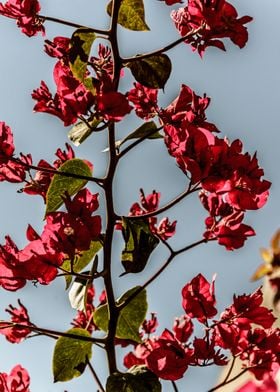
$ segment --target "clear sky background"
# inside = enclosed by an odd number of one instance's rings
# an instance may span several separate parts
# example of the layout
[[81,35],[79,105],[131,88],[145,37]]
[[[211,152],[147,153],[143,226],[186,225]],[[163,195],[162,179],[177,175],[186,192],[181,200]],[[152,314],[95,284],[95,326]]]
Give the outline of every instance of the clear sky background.
[[[280,59],[279,26],[280,3],[275,0],[232,1],[240,15],[251,15],[255,20],[248,25],[250,41],[242,51],[227,41],[227,54],[215,48],[208,49],[203,60],[185,44],[169,52],[173,62],[172,74],[160,99],[161,107],[167,106],[177,95],[182,83],[187,84],[202,96],[204,92],[213,99],[207,112],[208,120],[215,123],[225,136],[232,140],[239,138],[244,142],[244,149],[252,154],[257,150],[260,164],[265,170],[266,179],[272,180],[271,195],[266,206],[261,210],[247,214],[246,223],[253,226],[257,235],[246,242],[244,248],[230,253],[216,243],[207,244],[178,257],[159,279],[148,288],[149,310],[157,312],[160,324],[159,333],[166,327],[171,329],[174,317],[182,314],[180,291],[184,284],[201,271],[209,280],[217,272],[216,294],[220,310],[231,303],[233,293],[240,294],[253,291],[259,284],[250,282],[250,277],[260,262],[259,246],[267,246],[272,235],[279,226],[280,181],[279,174],[279,111]],[[34,105],[30,95],[33,89],[39,87],[41,79],[53,88],[52,71],[55,61],[43,52],[43,38],[39,36],[29,39],[16,28],[14,21],[0,17],[0,121],[5,121],[13,130],[17,152],[32,153],[35,163],[41,158],[52,161],[56,150],[67,142],[67,130],[57,118],[48,115],[31,112]],[[163,141],[146,141],[121,162],[115,184],[115,194],[118,214],[126,214],[132,203],[138,200],[138,190],[142,186],[147,194],[154,189],[162,193],[162,206],[184,189],[184,177],[167,153]],[[29,339],[20,345],[10,345],[0,335],[0,371],[8,371],[19,362],[30,371],[32,392],[71,392],[95,390],[87,370],[83,376],[68,383],[52,384],[51,361],[54,341],[44,338]],[[66,331],[75,313],[70,307],[64,287],[64,281],[60,279],[48,286],[33,287],[31,283],[17,293],[10,293],[1,289],[0,302],[0,317],[5,318],[4,308],[11,304],[16,305],[17,298],[21,298],[28,309],[32,320],[38,326]],[[4,236],[9,233],[20,248],[25,245],[25,232],[28,222],[41,231],[44,208],[41,198],[17,193],[18,185],[0,183],[0,242],[4,243]],[[166,45],[179,36],[169,17],[170,9],[162,1],[146,1],[146,20],[152,32],[132,32],[119,28],[121,55],[127,56],[152,50]],[[47,1],[41,0],[42,14],[67,19],[74,22],[99,28],[107,27],[108,19],[105,12],[106,1],[74,0]],[[172,243],[176,248],[200,239],[204,229],[203,221],[207,213],[194,195],[167,213],[171,220],[178,219],[177,234]],[[77,157],[93,161],[96,176],[103,176],[107,159],[106,153],[100,152],[108,145],[104,134],[96,134],[75,150]],[[178,384],[180,391],[204,392],[215,383],[219,369],[190,369]],[[165,251],[159,249],[155,251],[144,275],[128,276],[118,279],[115,287],[118,295],[134,285],[143,283],[164,261]],[[47,22],[46,27],[46,36],[49,40],[56,36],[71,36],[73,29]],[[106,375],[106,367],[103,356],[94,347],[93,364],[101,375]],[[126,121],[118,127],[119,136],[129,133],[139,125],[141,121],[133,119]],[[117,238],[114,253],[114,269],[117,277],[120,272],[119,253],[122,247],[121,241]],[[132,80],[127,70],[122,84],[124,91],[131,88]],[[164,391],[172,391],[170,384],[165,384]],[[102,289],[97,282],[98,291]]]

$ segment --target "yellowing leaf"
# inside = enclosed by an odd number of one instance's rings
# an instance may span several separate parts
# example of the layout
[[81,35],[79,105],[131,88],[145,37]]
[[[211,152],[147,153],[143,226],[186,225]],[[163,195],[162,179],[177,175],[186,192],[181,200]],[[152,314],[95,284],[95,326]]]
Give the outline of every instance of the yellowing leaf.
[[267,275],[271,273],[272,273],[272,265],[270,264],[264,263],[259,266],[251,278],[251,281],[255,281],[262,278]]
[[273,259],[273,256],[270,250],[265,248],[261,248],[260,251],[262,259],[267,263],[271,263]]
[[[144,5],[143,0],[122,0],[118,16],[118,23],[125,28],[136,31],[146,31],[150,30],[145,20],[145,16]],[[112,9],[112,1],[110,1],[107,7],[107,12],[111,17]]]
[[63,336],[58,339],[55,346],[54,350],[53,359],[53,368],[54,382],[61,381],[68,381],[76,377],[78,377],[83,373],[87,363],[87,359],[91,359],[92,349],[92,342],[78,339],[79,336],[83,337],[92,338],[89,332],[83,329],[79,328],[74,328],[67,331],[67,333],[71,333],[73,335],[77,335],[77,339]]
[[86,72],[91,49],[93,43],[96,37],[95,33],[92,30],[84,28],[80,28],[73,33],[71,39],[71,46],[69,54],[70,68],[75,78],[83,82],[86,87],[90,87],[89,80],[86,80]]

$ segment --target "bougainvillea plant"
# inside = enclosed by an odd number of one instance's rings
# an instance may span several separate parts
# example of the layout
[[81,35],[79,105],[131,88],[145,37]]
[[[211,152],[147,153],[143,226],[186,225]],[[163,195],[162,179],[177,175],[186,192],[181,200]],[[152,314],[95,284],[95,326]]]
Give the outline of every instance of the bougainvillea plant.
[[[20,343],[27,337],[41,335],[56,339],[53,357],[53,377],[55,382],[67,381],[80,376],[89,367],[94,379],[94,389],[104,392],[158,392],[162,390],[161,380],[168,380],[169,390],[179,391],[175,381],[187,376],[189,367],[224,366],[232,361],[228,374],[223,381],[208,391],[216,391],[248,371],[255,379],[242,387],[238,392],[277,391],[274,377],[280,362],[279,329],[273,327],[275,319],[271,311],[262,305],[263,295],[260,289],[250,294],[234,295],[232,303],[218,315],[215,292],[215,277],[210,281],[201,273],[186,282],[181,292],[182,312],[170,325],[158,332],[158,321],[155,312],[148,316],[147,289],[178,256],[199,245],[215,241],[229,251],[241,248],[249,237],[255,235],[254,229],[246,223],[246,212],[259,209],[267,202],[270,186],[256,156],[245,152],[241,140],[229,141],[216,126],[207,120],[207,110],[211,99],[206,95],[200,96],[184,81],[175,99],[166,106],[161,105],[165,85],[172,71],[172,62],[167,53],[175,46],[187,44],[202,57],[209,46],[225,51],[224,42],[228,39],[240,48],[244,47],[248,39],[247,24],[253,20],[250,16],[239,16],[234,6],[224,0],[189,0],[184,4],[177,0],[162,0],[162,7],[173,6],[171,18],[180,35],[178,39],[161,49],[123,58],[118,32],[119,27],[139,32],[148,30],[143,0],[111,0],[106,7],[111,26],[104,30],[42,15],[39,0],[10,0],[0,4],[0,14],[14,20],[23,33],[29,37],[39,34],[46,36],[45,21],[73,27],[72,35],[68,37],[59,36],[45,40],[44,52],[55,59],[53,74],[55,88],[51,90],[44,81],[32,92],[35,112],[43,112],[57,117],[65,127],[72,126],[67,136],[76,147],[100,131],[107,137],[109,159],[105,177],[94,177],[94,162],[75,157],[74,149],[68,143],[65,150],[57,148],[55,161],[50,163],[43,159],[34,164],[31,153],[16,154],[12,129],[2,119],[0,123],[0,180],[20,184],[22,192],[31,196],[40,195],[45,206],[44,226],[39,233],[29,224],[26,230],[26,245],[19,248],[8,234],[0,248],[0,284],[4,290],[18,291],[29,281],[48,286],[57,278],[65,278],[71,304],[78,312],[66,332],[50,330],[36,324],[21,301],[7,308],[8,318],[0,322],[0,332],[10,343]],[[160,192],[155,190],[146,193],[141,189],[132,206],[128,206],[126,215],[120,216],[116,213],[114,181],[120,160],[147,139],[159,139],[186,179],[185,190],[169,203],[162,206]],[[205,210],[205,227],[198,241],[176,248],[170,245],[169,239],[176,235],[176,221],[162,215],[194,193]],[[151,255],[157,247],[164,247],[169,255],[156,272],[140,285],[131,288],[116,299],[114,285],[123,275],[147,272]],[[28,372],[20,365],[16,365],[9,374],[0,372],[0,390],[4,392],[29,392],[30,384]],[[107,359],[108,378],[103,381],[96,373],[92,349],[96,345],[104,349]],[[136,117],[142,124],[119,141],[118,131],[123,118]],[[134,80],[127,92],[120,89],[120,78],[124,76],[123,68],[130,71]],[[111,251],[115,237],[122,235],[123,246],[119,256]],[[122,276],[114,276],[111,264],[117,260],[122,264]],[[236,359],[242,361],[242,369],[236,377],[231,374]],[[104,290],[97,299],[95,280],[102,281]],[[107,216],[102,220],[99,206],[101,199]],[[126,348],[122,355],[116,353],[116,346]],[[95,188],[93,193],[88,187],[89,183]]]

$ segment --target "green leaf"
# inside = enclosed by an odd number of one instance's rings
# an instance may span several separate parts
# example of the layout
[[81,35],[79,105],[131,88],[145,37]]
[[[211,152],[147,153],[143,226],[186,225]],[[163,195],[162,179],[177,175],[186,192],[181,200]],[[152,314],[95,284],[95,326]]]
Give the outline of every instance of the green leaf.
[[[148,139],[156,139],[163,138],[163,136],[157,131],[157,127],[154,121],[150,121],[145,123],[139,127],[134,131],[123,139],[121,140],[116,140],[115,145],[116,149],[119,149],[121,145],[122,145],[127,141],[144,137],[144,136]],[[110,148],[106,147],[102,152],[108,152]]]
[[[53,360],[53,368],[54,382],[61,381],[68,381],[76,377],[78,377],[83,373],[86,366],[87,360],[91,358],[92,350],[92,342],[61,336],[57,341],[54,349]],[[89,332],[83,329],[79,328],[74,328],[67,331],[67,333],[70,333],[74,335],[87,337],[92,338]]]
[[[148,31],[150,30],[145,20],[145,13],[143,0],[122,0],[118,16],[118,23],[125,28],[135,31]],[[107,7],[107,12],[111,17],[112,9],[112,1],[110,1]]]
[[68,133],[68,137],[72,142],[75,146],[78,146],[84,141],[95,131],[97,127],[100,123],[100,120],[98,120],[94,119],[94,120],[88,122],[90,126],[89,126],[84,122],[79,122],[74,125],[70,130]]
[[143,365],[138,366],[133,366],[126,374],[116,373],[112,374],[107,380],[106,387],[106,392],[161,392],[162,388],[160,383],[156,375],[149,370]]
[[164,54],[158,54],[160,55],[155,55],[142,59],[133,61],[124,65],[129,68],[136,80],[143,85],[150,88],[158,88],[163,89],[170,75],[172,67],[172,64],[168,56]]
[[[57,174],[55,174],[52,179],[46,195],[46,210],[45,215],[49,214],[48,213],[56,211],[63,203],[62,197],[64,197],[66,190],[70,196],[76,193],[86,185],[87,180],[83,179],[67,177]],[[88,165],[82,160],[75,158],[65,162],[59,167],[58,171],[91,177],[92,173]]]
[[121,261],[126,273],[137,273],[142,271],[145,267],[152,252],[159,243],[159,239],[152,234],[149,227],[149,223],[143,219],[133,219],[133,217],[128,218],[124,217],[122,219],[122,225],[123,229],[122,232],[125,243],[125,247],[122,253]]
[[[103,242],[100,240],[93,240],[95,241],[91,241],[90,248],[89,250],[85,251],[82,252],[80,256],[76,256],[72,267],[74,272],[77,273],[81,272],[92,260],[94,257],[99,251],[103,246]],[[66,259],[62,265],[63,269],[69,272],[71,271],[71,261]],[[72,280],[72,276],[71,275],[67,275],[65,276],[66,284],[66,289],[68,289],[70,285]]]
[[[146,296],[146,290],[142,290],[139,294],[124,307],[120,312],[118,320],[116,333],[116,337],[122,339],[127,339],[135,341],[140,343],[141,339],[139,335],[139,329],[145,318],[147,311],[148,306]],[[108,310],[107,303],[97,308],[94,313],[94,323],[102,330],[106,332],[108,331]],[[127,291],[115,303],[120,304],[123,302],[139,288],[139,285]]]
[[[85,82],[86,78],[86,72],[91,49],[93,43],[96,37],[95,33],[92,30],[84,28],[80,28],[73,33],[71,39],[71,44],[70,42],[71,47],[69,52],[70,68],[75,78],[76,78],[82,82]],[[89,85],[85,87],[90,87]]]
[[163,137],[157,130],[157,126],[154,121],[150,121],[143,124],[130,134],[120,141],[119,142],[118,146],[122,145],[123,144],[127,141],[133,139],[138,139],[143,137],[147,137],[147,139],[154,139],[163,138]]

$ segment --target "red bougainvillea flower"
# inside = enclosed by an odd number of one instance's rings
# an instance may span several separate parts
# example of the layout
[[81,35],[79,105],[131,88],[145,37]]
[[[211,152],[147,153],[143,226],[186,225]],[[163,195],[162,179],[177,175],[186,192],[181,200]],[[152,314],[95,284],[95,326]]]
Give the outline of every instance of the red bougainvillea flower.
[[41,236],[30,226],[28,226],[27,233],[27,238],[30,242],[20,251],[10,238],[6,236],[6,244],[0,247],[0,283],[5,289],[13,291],[18,289],[24,286],[27,280],[37,281],[41,284],[48,284],[56,278],[58,269],[66,258],[73,258],[83,250],[88,250],[93,239],[97,239],[100,235],[101,229],[101,220],[100,216],[92,216],[92,214],[98,207],[98,195],[90,193],[87,189],[83,189],[76,194],[72,200],[67,195],[65,202],[67,212],[57,212],[51,213],[47,216],[46,223]]
[[129,104],[127,97],[123,94],[119,92],[110,91],[106,92],[101,91],[96,98],[96,107],[97,113],[101,116],[106,120],[111,121],[121,121],[123,117],[131,112],[132,108]]
[[28,326],[31,325],[28,314],[27,310],[18,299],[19,307],[20,308],[16,308],[11,305],[6,310],[11,316],[11,322],[20,324],[25,327],[10,326],[10,323],[0,322],[0,334],[3,334],[9,342],[14,343],[19,343],[24,340],[27,335],[31,332]]
[[21,28],[22,32],[28,36],[33,36],[40,32],[44,35],[45,31],[43,24],[43,20],[38,16],[41,6],[37,0],[9,0],[4,4],[0,2],[0,14],[9,18],[16,19],[18,28]]
[[125,367],[130,368],[135,365],[138,365],[145,364],[145,359],[150,352],[151,348],[151,340],[147,339],[144,344],[139,344],[135,347],[134,352],[129,352],[129,353],[125,355],[123,362]]
[[244,25],[253,20],[248,16],[238,18],[238,14],[235,8],[229,3],[224,0],[189,0],[186,7],[172,11],[171,16],[182,37],[194,30],[199,29],[195,34],[193,34],[186,38],[185,42],[191,45],[193,49],[198,51],[198,53],[202,56],[206,48],[210,46],[214,46],[225,51],[225,47],[221,39],[228,38],[236,45],[243,49],[248,39],[248,34],[247,29]]
[[[22,190],[26,193],[32,195],[41,195],[46,203],[46,194],[52,178],[55,174],[42,171],[38,170],[35,174],[35,176],[30,178],[30,180],[26,182],[25,186]],[[64,151],[59,148],[55,154],[57,158],[52,165],[44,160],[40,160],[37,166],[40,167],[54,170],[59,168],[62,164],[68,160],[75,158],[75,154],[73,150],[70,145],[66,142],[66,150]],[[91,169],[93,168],[89,162],[85,162],[88,163]]]
[[24,181],[25,181],[26,175],[26,167],[15,161],[9,160],[5,163],[1,163],[1,157],[0,159],[0,181],[7,181],[13,183],[20,183]]
[[[242,151],[242,144],[240,140],[236,140],[231,143],[226,139],[220,139],[212,133],[218,131],[215,125],[206,121],[205,111],[211,100],[207,97],[199,97],[187,86],[183,85],[179,95],[168,107],[160,112],[160,118],[164,125],[165,137],[165,142],[171,156],[175,158],[177,163],[183,172],[190,176],[193,184],[201,183],[204,192],[204,206],[207,208],[205,199],[216,193],[219,204],[228,203],[229,207],[237,210],[260,209],[266,202],[269,194],[270,182],[262,179],[264,172],[259,166],[256,154],[252,156]],[[227,215],[235,211],[227,212]]]
[[37,112],[45,112],[58,117],[63,121],[65,126],[70,125],[76,122],[77,118],[74,114],[65,116],[67,115],[62,112],[62,106],[60,101],[60,97],[56,93],[54,97],[53,97],[48,87],[44,81],[41,81],[41,84],[39,88],[33,91],[32,98],[37,101],[37,104],[35,105],[33,110]]
[[10,127],[3,122],[0,122],[0,181],[19,182],[23,182],[26,175],[24,166],[14,160],[12,160],[15,149],[13,139],[13,135]]
[[233,212],[223,217],[213,217],[211,216],[205,219],[206,230],[203,235],[208,240],[217,240],[219,244],[225,246],[227,250],[233,250],[242,247],[249,236],[254,236],[255,234],[254,230],[249,226],[242,223],[244,217],[244,213],[240,211],[233,211]]
[[5,290],[14,291],[20,289],[26,284],[26,280],[37,281],[42,284],[49,284],[57,276],[57,267],[63,263],[65,255],[56,248],[52,248],[48,242],[44,240],[29,226],[27,230],[27,238],[30,242],[20,251],[8,235],[6,238],[6,244],[0,246],[0,284]]
[[221,316],[221,320],[226,319],[231,319],[231,321],[243,328],[247,328],[253,323],[261,326],[266,329],[271,328],[276,318],[273,316],[272,311],[263,306],[261,306],[263,301],[263,294],[261,289],[257,289],[254,293],[247,295],[235,296],[234,294],[233,300],[233,304],[223,312]]
[[19,261],[19,250],[16,245],[9,236],[6,236],[6,241],[5,245],[0,245],[0,285],[5,289],[11,291],[15,291],[23,287],[26,283],[25,271],[22,265]]
[[94,70],[98,79],[101,81],[104,81],[104,75],[107,79],[112,81],[113,77],[113,62],[111,53],[111,49],[107,46],[100,44],[99,43],[98,50],[98,56],[96,57],[91,57],[89,62]]
[[216,349],[215,346],[215,341],[213,340],[212,339],[209,343],[209,337],[206,336],[205,338],[194,338],[193,345],[194,349],[193,358],[195,364],[199,366],[200,365],[207,365],[208,363],[212,364],[213,363],[219,366],[223,366],[227,364],[228,360],[225,355],[222,354],[220,349]]
[[145,334],[149,335],[148,336],[153,333],[155,333],[158,326],[158,321],[155,313],[151,313],[151,317],[150,320],[146,320],[146,318],[142,324],[142,328]]
[[28,372],[20,365],[16,365],[11,371],[9,375],[6,373],[0,373],[0,388],[1,392],[30,392],[29,386],[30,382],[30,378]]
[[54,71],[54,80],[57,87],[57,91],[53,98],[46,84],[42,80],[40,88],[33,91],[32,98],[38,102],[34,107],[34,111],[41,112],[45,112],[57,116],[63,121],[65,126],[73,124],[77,121],[79,115],[85,115],[94,103],[94,98],[91,92],[87,90],[83,84],[74,77],[69,67],[63,64],[59,61],[55,66]]
[[91,215],[98,207],[98,194],[92,194],[88,189],[84,188],[77,193],[72,199],[68,196],[65,197],[65,205],[68,212],[53,212],[49,214],[46,219],[46,224],[43,230],[42,237],[43,241],[55,252],[61,252],[68,255],[71,258],[81,251],[89,249],[91,241],[98,238],[101,232],[101,217],[97,215],[93,216]]
[[38,281],[40,284],[47,285],[55,279],[57,275],[57,268],[62,265],[65,258],[65,255],[61,251],[54,249],[41,238],[33,240],[28,244],[20,251],[19,256],[20,265],[24,270],[24,275],[27,280]]
[[147,120],[153,117],[158,114],[159,110],[157,103],[157,98],[158,90],[146,87],[137,82],[138,83],[134,83],[135,88],[130,90],[128,94],[128,98],[134,105],[135,111],[138,116],[143,119]]
[[236,391],[237,392],[278,392],[278,387],[276,383],[271,376],[261,382],[255,381],[250,381],[246,382],[243,386]]
[[243,366],[248,368],[249,371],[255,376],[257,380],[263,380],[275,374],[275,370],[279,369],[280,361],[280,348],[279,344],[280,332],[279,328],[266,330],[258,328],[255,328],[248,332],[246,340],[240,340],[239,346],[240,350],[240,358],[243,362]]
[[269,194],[268,190],[272,184],[269,181],[261,179],[264,173],[262,168],[259,167],[257,158],[255,153],[252,157],[247,153],[242,153],[242,141],[236,140],[231,143],[227,139],[222,140],[215,137],[213,144],[208,147],[211,155],[211,164],[208,170],[208,174],[206,178],[202,180],[202,187],[210,193],[225,194],[225,200],[233,207],[241,210],[252,209],[252,210],[261,208],[266,202]]
[[13,136],[11,129],[5,122],[0,122],[0,162],[6,161],[13,156],[14,151],[14,147]]
[[[144,193],[143,189],[140,189],[140,203],[135,203],[131,206],[129,216],[137,216],[156,211],[159,207],[160,193],[155,191],[155,190],[150,194],[146,196]],[[165,240],[171,237],[175,234],[176,226],[177,221],[170,222],[168,218],[163,218],[157,226],[157,217],[149,217],[148,219],[150,227],[151,232],[158,235],[160,237]]]
[[[261,305],[263,300],[263,295],[260,289],[258,289],[253,293],[248,295],[234,296],[233,300],[233,304],[222,313],[220,318],[215,327],[215,337],[217,344],[221,347],[230,349],[235,354],[247,350],[249,345],[249,338],[255,345],[257,341],[263,340],[263,334],[265,334],[268,344],[269,340],[264,330],[259,329],[255,329],[256,334],[258,330],[258,339],[254,334],[254,338],[250,338],[247,331],[250,331],[252,324],[256,324],[266,329],[271,328],[276,318],[273,316],[272,311]],[[275,335],[271,335],[270,340]]]
[[[220,132],[215,125],[206,121],[207,119],[205,112],[208,107],[210,103],[210,98],[204,94],[202,98],[194,92],[189,86],[182,84],[180,92],[177,98],[168,106],[160,111],[160,117],[162,121],[165,125],[170,124],[176,126],[176,128],[187,128],[190,124],[194,125],[199,129],[204,131],[215,132]],[[166,140],[167,145],[170,144]]]
[[177,319],[176,317],[172,329],[175,335],[176,339],[182,343],[183,343],[187,342],[191,335],[192,335],[194,328],[191,318],[186,315],[184,315],[178,318]]
[[44,51],[51,57],[57,58],[66,62],[68,61],[68,54],[70,49],[70,45],[71,39],[67,37],[63,37],[59,36],[53,39],[53,41],[47,40],[45,40]]
[[183,346],[175,337],[173,333],[166,329],[165,329],[161,336],[155,340],[151,342],[151,349],[145,359],[146,366],[154,373],[159,377],[166,380],[176,380],[182,378],[187,369],[189,364],[190,364],[193,352],[191,349],[185,348]]
[[199,322],[205,323],[208,318],[212,318],[217,314],[217,310],[215,306],[216,302],[214,291],[214,279],[211,284],[208,282],[202,274],[198,274],[192,281],[184,286],[182,290],[182,296],[183,298],[182,305],[187,315],[192,318],[197,318]]

